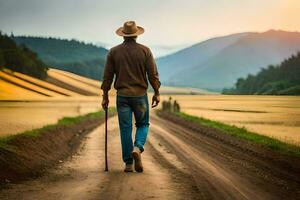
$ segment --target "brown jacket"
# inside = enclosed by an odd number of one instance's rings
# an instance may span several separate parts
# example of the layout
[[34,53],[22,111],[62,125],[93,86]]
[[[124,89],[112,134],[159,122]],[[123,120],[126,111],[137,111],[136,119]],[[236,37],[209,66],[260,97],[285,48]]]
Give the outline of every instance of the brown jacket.
[[103,77],[103,82],[101,88],[104,91],[109,91],[115,74],[116,76],[114,83],[114,87],[117,91],[117,94],[123,96],[142,96],[146,94],[148,86],[147,75],[151,85],[157,94],[161,84],[159,78],[157,68],[152,54],[149,48],[136,42],[135,39],[126,39],[123,43],[117,46],[112,48],[108,53]]

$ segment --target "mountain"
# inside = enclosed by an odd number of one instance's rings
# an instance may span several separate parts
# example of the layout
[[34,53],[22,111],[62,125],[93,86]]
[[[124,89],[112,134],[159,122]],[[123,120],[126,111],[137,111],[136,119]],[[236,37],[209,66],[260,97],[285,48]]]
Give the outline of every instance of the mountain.
[[192,46],[179,51],[173,54],[157,59],[157,63],[162,81],[167,81],[173,83],[169,79],[179,72],[189,67],[197,66],[205,63],[205,61],[214,56],[222,49],[227,46],[234,43],[240,38],[247,33],[241,34],[236,34],[224,37],[215,38],[196,44]]
[[270,30],[262,33],[243,33],[231,35],[223,37],[214,38],[197,44],[168,56],[157,59],[158,67],[163,84],[178,86],[183,86],[194,87],[217,91],[220,91],[224,88],[232,87],[238,78],[248,76],[246,75],[256,73],[262,68],[271,64],[278,64],[285,58],[290,56],[300,50],[300,33],[296,32],[291,32]]
[[23,44],[33,51],[37,53],[39,57],[47,64],[53,68],[59,69],[77,74],[97,80],[101,80],[106,57],[108,50],[104,48],[96,46],[92,44],[88,44],[74,40],[70,40],[53,38],[33,37],[21,36],[11,36],[18,44]]
[[222,92],[225,94],[234,94],[253,95],[251,94],[259,95],[263,94],[264,95],[300,95],[300,52],[296,55],[294,55],[287,59],[283,61],[280,65],[276,66],[269,65],[268,68],[263,68],[260,72],[255,75],[248,75],[247,78],[239,78],[235,85],[235,87],[231,89],[226,89]]
[[20,46],[15,43],[16,42],[6,35],[2,35],[1,31],[0,33],[0,69],[4,68],[5,67],[14,71],[20,72],[37,78],[44,79],[47,75],[48,66],[39,59],[37,55],[25,46],[23,45]]

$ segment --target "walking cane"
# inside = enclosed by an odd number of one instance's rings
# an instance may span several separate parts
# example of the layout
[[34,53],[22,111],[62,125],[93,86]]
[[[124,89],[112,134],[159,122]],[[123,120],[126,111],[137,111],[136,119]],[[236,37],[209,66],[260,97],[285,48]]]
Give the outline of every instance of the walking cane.
[[108,167],[107,154],[107,121],[108,115],[107,117],[108,113],[108,109],[106,106],[105,111],[105,171],[108,171]]

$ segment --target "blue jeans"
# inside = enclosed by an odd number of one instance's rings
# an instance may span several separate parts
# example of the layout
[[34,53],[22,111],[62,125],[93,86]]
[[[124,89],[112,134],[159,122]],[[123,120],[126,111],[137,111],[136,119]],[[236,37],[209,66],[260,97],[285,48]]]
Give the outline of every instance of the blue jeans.
[[[144,145],[146,141],[147,136],[149,127],[149,106],[148,99],[147,95],[139,97],[129,97],[121,96],[117,95],[117,108],[121,139],[122,149],[122,155],[123,161],[127,164],[133,163],[132,153],[133,149],[133,145],[137,147],[138,147],[142,153],[144,150]],[[134,114],[136,129],[135,140],[133,144],[132,135],[132,114]]]

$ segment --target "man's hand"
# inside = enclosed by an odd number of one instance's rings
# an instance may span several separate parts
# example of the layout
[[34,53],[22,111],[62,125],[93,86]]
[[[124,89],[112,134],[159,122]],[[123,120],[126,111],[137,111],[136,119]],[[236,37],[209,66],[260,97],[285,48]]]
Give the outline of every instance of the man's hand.
[[108,97],[103,96],[102,103],[102,107],[103,109],[107,109],[109,104],[109,100]]
[[160,95],[158,94],[154,94],[152,98],[152,108],[156,107],[159,103],[160,101]]

